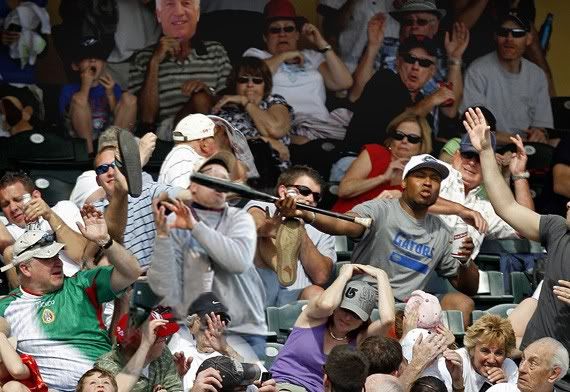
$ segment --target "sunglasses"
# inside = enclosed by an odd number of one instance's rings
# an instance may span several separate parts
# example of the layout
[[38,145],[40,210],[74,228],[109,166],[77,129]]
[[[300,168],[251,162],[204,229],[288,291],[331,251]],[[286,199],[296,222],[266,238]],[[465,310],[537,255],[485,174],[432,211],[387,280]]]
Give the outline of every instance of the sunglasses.
[[422,137],[417,135],[409,134],[407,134],[401,131],[397,130],[395,130],[392,134],[392,139],[396,140],[401,141],[405,138],[407,138],[408,142],[412,144],[417,144],[421,142],[422,141]]
[[430,66],[434,65],[434,62],[428,59],[425,59],[416,57],[409,53],[406,53],[402,55],[403,60],[407,63],[410,64],[414,64],[417,62],[421,67],[426,68],[430,67]]
[[406,18],[401,21],[401,25],[407,26],[411,26],[415,25],[423,27],[435,21],[435,19],[426,19],[420,18],[416,19],[410,18]]
[[237,80],[238,83],[242,84],[246,84],[250,82],[252,82],[257,85],[259,85],[263,83],[264,81],[262,77],[250,76],[239,76]]
[[510,29],[512,28],[499,27],[496,33],[497,35],[498,36],[507,38],[510,32],[513,38],[521,38],[525,36],[526,36],[527,32],[526,30],[518,28]]
[[115,168],[116,166],[116,162],[111,162],[113,163],[98,165],[95,169],[96,175],[100,175],[104,174],[108,172],[110,168]]
[[272,27],[268,28],[268,32],[271,34],[279,34],[283,32],[286,33],[291,33],[295,31],[297,27],[293,26],[286,26],[284,27]]
[[307,197],[311,194],[315,203],[319,203],[321,199],[321,194],[318,192],[313,192],[309,187],[302,185],[286,185],[286,187],[293,187],[297,189],[301,195]]
[[463,159],[470,160],[474,160],[478,162],[480,161],[479,154],[475,153],[477,152],[470,151],[466,151],[468,152],[460,152],[460,154]]

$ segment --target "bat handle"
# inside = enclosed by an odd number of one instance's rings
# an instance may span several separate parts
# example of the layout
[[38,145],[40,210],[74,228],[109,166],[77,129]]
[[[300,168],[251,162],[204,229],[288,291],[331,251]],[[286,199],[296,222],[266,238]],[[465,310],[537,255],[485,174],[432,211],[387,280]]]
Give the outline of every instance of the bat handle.
[[364,217],[355,217],[354,220],[355,223],[359,224],[368,229],[371,226],[372,222],[372,218]]
[[6,265],[5,265],[0,268],[0,272],[4,272],[8,270],[14,266],[15,265],[11,263]]

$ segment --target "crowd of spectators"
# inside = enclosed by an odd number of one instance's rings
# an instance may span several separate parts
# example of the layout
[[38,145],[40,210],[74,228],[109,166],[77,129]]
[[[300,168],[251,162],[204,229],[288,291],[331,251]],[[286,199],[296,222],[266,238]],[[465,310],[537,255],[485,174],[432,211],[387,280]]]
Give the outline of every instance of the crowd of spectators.
[[[61,25],[51,26],[45,1],[0,0],[0,152],[12,149],[10,141],[28,139],[39,147],[59,129],[58,140],[79,144],[93,170],[81,165],[68,196],[48,204],[46,186],[9,159],[0,159],[0,391],[122,391],[399,392],[570,391],[569,356],[570,271],[565,262],[570,236],[568,138],[554,128],[550,97],[554,92],[551,70],[537,41],[533,0],[374,0],[322,0],[315,3],[320,23],[312,24],[287,0],[233,1],[181,0],[61,0]],[[471,322],[484,267],[476,260],[485,239],[525,239],[542,244],[546,262],[529,267],[543,270],[533,296],[519,304],[509,317],[489,313]],[[299,306],[275,359],[266,352],[275,333],[268,329],[267,307]],[[552,151],[540,196],[535,194],[528,154],[539,149]],[[211,183],[246,185],[269,194],[262,200],[248,200]],[[465,335],[460,340],[443,322],[447,310],[461,313]],[[65,80],[39,80],[35,67],[44,67],[49,56],[50,67],[65,69]],[[349,262],[337,265],[339,238],[354,243]],[[430,293],[435,278],[447,280],[452,289]],[[316,206],[334,210],[337,216],[320,212]]]

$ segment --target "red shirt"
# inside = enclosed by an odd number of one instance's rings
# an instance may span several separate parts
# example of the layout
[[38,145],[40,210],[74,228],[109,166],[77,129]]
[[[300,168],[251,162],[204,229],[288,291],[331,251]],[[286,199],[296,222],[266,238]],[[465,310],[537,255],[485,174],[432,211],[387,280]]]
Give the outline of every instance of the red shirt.
[[4,384],[10,381],[17,381],[21,383],[27,387],[32,392],[48,392],[48,387],[44,382],[39,371],[39,369],[35,360],[32,356],[25,354],[20,354],[23,364],[29,369],[30,373],[30,377],[24,380],[15,380],[12,378],[1,379],[1,383]]
[[[351,210],[355,206],[364,202],[372,199],[379,195],[383,190],[402,190],[401,185],[391,185],[387,182],[365,192],[357,196],[350,198],[339,198],[332,209],[334,211],[344,213]],[[391,152],[380,144],[366,144],[362,149],[367,151],[371,161],[371,170],[366,178],[372,178],[385,173],[392,159]]]

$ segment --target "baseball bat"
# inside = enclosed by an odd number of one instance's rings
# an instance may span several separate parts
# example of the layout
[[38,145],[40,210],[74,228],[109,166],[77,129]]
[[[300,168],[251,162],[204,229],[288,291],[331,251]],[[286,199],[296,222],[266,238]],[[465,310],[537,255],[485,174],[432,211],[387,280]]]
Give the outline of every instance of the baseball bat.
[[[191,181],[196,183],[216,190],[220,192],[231,192],[248,199],[273,203],[279,199],[278,197],[270,195],[266,193],[258,191],[248,186],[217,178],[202,174],[203,173],[195,173],[191,175]],[[356,217],[344,214],[326,210],[300,203],[297,203],[296,208],[309,211],[356,223],[368,228],[373,223],[371,218]]]

